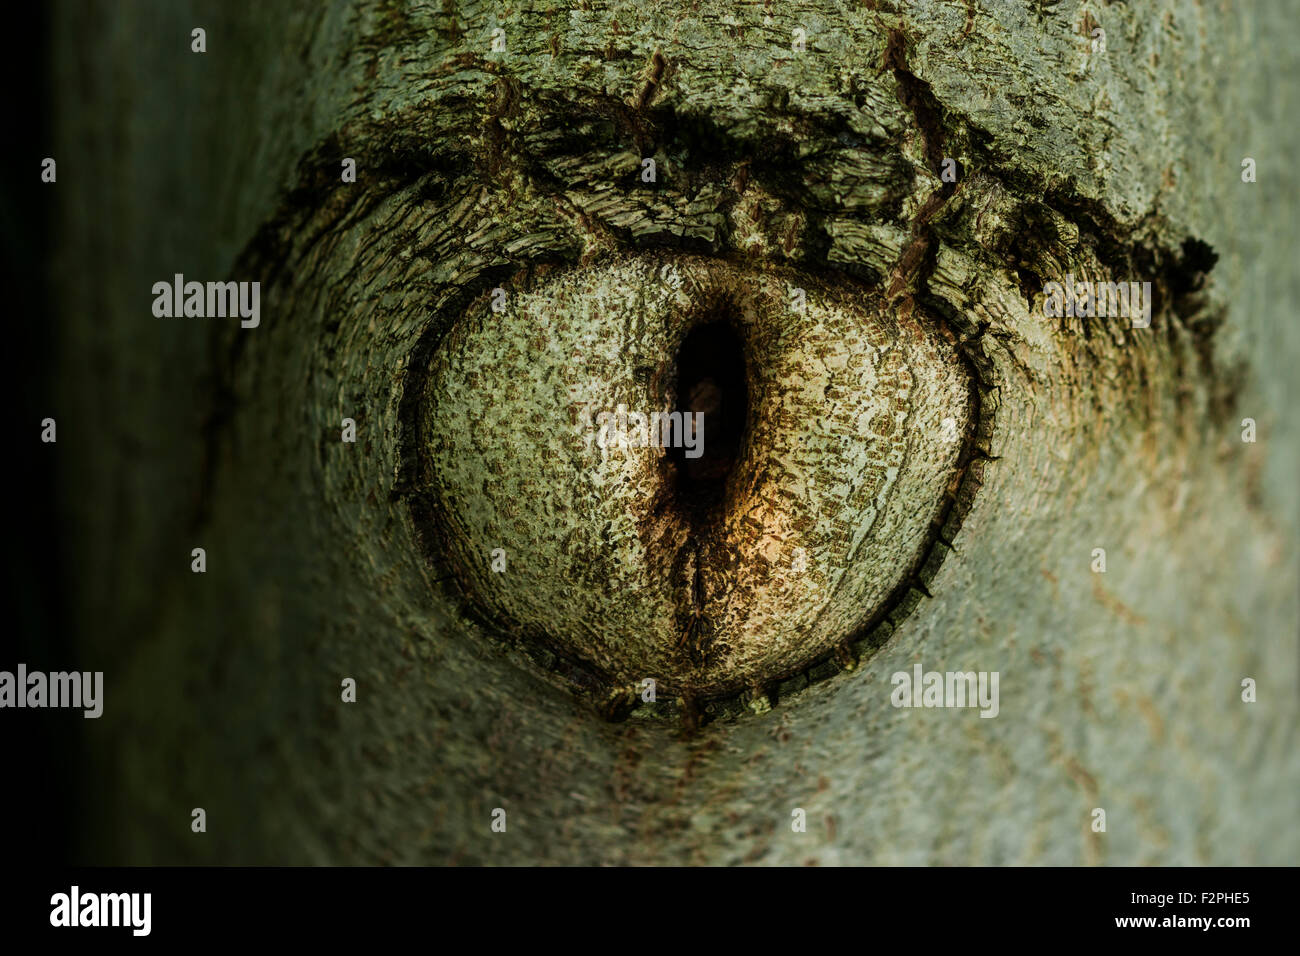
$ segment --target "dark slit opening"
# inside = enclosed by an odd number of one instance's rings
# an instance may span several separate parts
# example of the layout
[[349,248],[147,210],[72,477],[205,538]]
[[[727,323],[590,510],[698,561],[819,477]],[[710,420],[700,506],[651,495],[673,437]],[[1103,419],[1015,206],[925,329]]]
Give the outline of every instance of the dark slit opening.
[[[722,503],[726,482],[742,450],[749,408],[743,345],[740,338],[724,314],[699,324],[687,334],[679,352],[675,411],[682,412],[682,439],[668,448],[668,455],[675,468],[679,503],[697,519],[705,517]],[[699,414],[699,431],[694,429]]]

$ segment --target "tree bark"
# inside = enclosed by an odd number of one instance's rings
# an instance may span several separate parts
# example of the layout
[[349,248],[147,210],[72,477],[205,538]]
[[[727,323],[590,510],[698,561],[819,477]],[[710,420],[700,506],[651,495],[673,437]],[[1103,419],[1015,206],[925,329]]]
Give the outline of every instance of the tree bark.
[[[367,863],[1281,864],[1300,854],[1294,814],[1300,771],[1295,399],[1295,216],[1287,161],[1296,154],[1297,27],[1282,4],[943,2],[590,2],[579,4],[64,4],[56,17],[57,275],[61,349],[58,444],[66,529],[80,562],[70,587],[83,668],[106,672],[106,703],[87,748],[111,801],[86,823],[84,862]],[[446,336],[497,287],[527,288],[647,257],[701,257],[869,289],[891,312],[958,341],[983,412],[969,427],[968,480],[954,484],[932,560],[895,555],[907,585],[852,651],[771,673],[767,709],[674,702],[612,715],[550,649],[484,620],[446,555],[447,516],[421,508],[432,478],[420,444],[425,372]],[[261,323],[152,315],[150,287],[174,276],[261,282]],[[999,672],[1000,713],[895,708],[890,675],[925,670]],[[1152,323],[1044,316],[1044,285],[1076,280],[1152,283]],[[536,540],[550,518],[511,495],[520,541]],[[634,620],[632,592],[610,601],[611,621]],[[206,808],[208,832],[190,832],[191,808]],[[206,29],[207,53],[190,52],[193,28]],[[357,422],[357,443],[339,441],[342,419]],[[356,704],[339,699],[345,677],[357,680]],[[1243,158],[1257,162],[1259,182],[1242,182]],[[189,569],[195,547],[206,549],[206,573]],[[1242,679],[1257,681],[1257,702],[1242,702]]]

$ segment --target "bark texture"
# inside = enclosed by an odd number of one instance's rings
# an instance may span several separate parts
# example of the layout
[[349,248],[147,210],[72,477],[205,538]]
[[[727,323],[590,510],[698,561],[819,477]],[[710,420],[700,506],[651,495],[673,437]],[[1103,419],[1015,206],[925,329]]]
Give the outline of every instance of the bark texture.
[[[106,705],[89,747],[111,796],[87,822],[87,861],[485,863],[1296,863],[1300,842],[1293,818],[1300,777],[1295,390],[1295,220],[1288,161],[1296,154],[1296,26],[1283,4],[943,2],[448,3],[63,5],[56,23],[59,276],[64,390],[58,414],[68,527],[84,570],[73,589],[85,668],[106,671]],[[880,556],[907,584],[859,654],[821,657],[756,709],[609,721],[563,676],[476,616],[445,564],[448,529],[421,507],[428,370],[491,289],[584,273],[613,297],[643,256],[713,261],[754,276],[807,275],[809,290],[854,282],[883,310],[958,349],[981,408],[962,428],[969,480],[915,506],[955,520],[931,559],[899,536]],[[153,317],[149,288],[174,275],[262,281],[262,324]],[[1000,672],[1000,715],[892,707],[890,676],[920,663],[927,670]],[[1151,281],[1155,297],[1150,329],[1114,319],[1046,319],[1042,286],[1069,273],[1080,281]],[[541,564],[512,553],[517,601],[553,605]],[[522,377],[530,330],[510,325],[519,347],[496,362],[476,343],[477,374]],[[544,541],[565,518],[519,507],[517,541]],[[657,596],[643,590],[615,602],[600,626],[615,629]],[[207,809],[208,833],[190,833],[190,808]],[[191,548],[207,549],[208,572],[190,573]],[[207,29],[208,53],[190,53],[192,28]],[[357,703],[340,702],[342,678],[357,679]],[[357,183],[339,180],[344,157],[357,159]],[[358,422],[357,444],[338,441],[347,417]],[[1258,162],[1259,182],[1241,182],[1245,156]],[[1259,441],[1242,442],[1242,418],[1257,420]],[[1258,702],[1240,700],[1245,677],[1258,681]],[[807,833],[791,831],[792,809],[807,811]],[[489,829],[496,807],[507,810],[507,833]],[[1094,807],[1107,810],[1107,832],[1090,829]]]
[[[425,544],[464,580],[469,603],[492,610],[491,628],[589,664],[580,681],[620,710],[637,700],[644,679],[656,681],[655,711],[736,709],[717,699],[746,692],[750,703],[766,708],[778,686],[836,651],[850,662],[910,586],[907,579],[932,550],[971,453],[962,437],[976,430],[974,386],[948,329],[896,311],[860,285],[835,287],[794,271],[783,275],[680,254],[570,271],[513,293],[514,305],[501,314],[476,301],[441,343],[420,400],[415,441],[423,462],[414,479],[417,513],[434,533]],[[662,418],[681,402],[691,331],[723,325],[736,331],[743,346],[749,400],[748,437],[730,468],[718,449],[727,439],[716,413],[703,415],[694,462],[663,447]]]

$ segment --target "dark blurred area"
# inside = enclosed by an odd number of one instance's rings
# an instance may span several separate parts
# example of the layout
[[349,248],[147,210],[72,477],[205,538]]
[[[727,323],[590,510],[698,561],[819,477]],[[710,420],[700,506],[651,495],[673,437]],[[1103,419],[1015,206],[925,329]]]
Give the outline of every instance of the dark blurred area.
[[[57,185],[41,182],[41,161],[52,154],[49,11],[44,4],[21,4],[6,11],[11,48],[2,62],[5,89],[10,91],[7,144],[3,152],[4,184],[0,192],[0,230],[7,310],[6,408],[11,430],[6,468],[10,517],[5,562],[6,602],[12,616],[0,669],[13,672],[20,662],[35,670],[77,670],[67,629],[65,585],[71,580],[56,494],[57,445],[41,442],[41,420],[54,417],[62,429],[54,386],[57,334],[50,294],[50,227]],[[77,710],[5,708],[0,714],[0,740],[4,749],[5,860],[58,865],[68,860],[85,783],[75,776],[82,759],[84,717]]]

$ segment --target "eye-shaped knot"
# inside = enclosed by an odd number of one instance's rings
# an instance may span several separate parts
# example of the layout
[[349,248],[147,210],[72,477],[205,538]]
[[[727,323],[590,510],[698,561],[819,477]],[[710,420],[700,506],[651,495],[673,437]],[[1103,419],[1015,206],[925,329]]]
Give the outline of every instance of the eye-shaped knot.
[[438,523],[445,558],[479,615],[522,641],[531,641],[585,667],[614,689],[654,679],[660,692],[698,699],[732,694],[783,678],[834,652],[881,614],[925,556],[949,501],[978,405],[968,371],[946,326],[919,313],[895,314],[873,290],[852,282],[697,257],[646,255],[504,288],[505,311],[493,312],[488,295],[468,309],[432,356],[423,386],[420,432],[424,498]]

